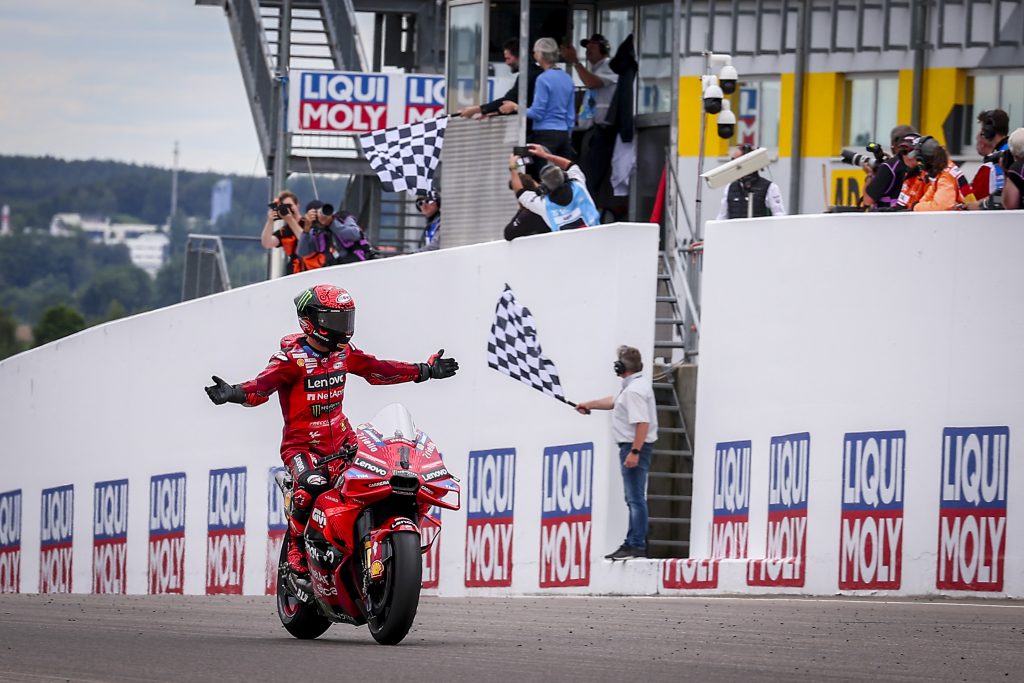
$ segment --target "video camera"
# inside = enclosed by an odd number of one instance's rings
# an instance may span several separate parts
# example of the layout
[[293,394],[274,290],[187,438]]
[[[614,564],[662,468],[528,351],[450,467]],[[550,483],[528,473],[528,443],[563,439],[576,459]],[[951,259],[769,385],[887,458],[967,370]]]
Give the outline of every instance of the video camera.
[[873,169],[877,168],[880,164],[884,163],[888,158],[880,144],[876,142],[871,142],[865,146],[865,150],[870,154],[867,154],[844,148],[841,152],[841,161],[847,164],[860,167],[867,164]]

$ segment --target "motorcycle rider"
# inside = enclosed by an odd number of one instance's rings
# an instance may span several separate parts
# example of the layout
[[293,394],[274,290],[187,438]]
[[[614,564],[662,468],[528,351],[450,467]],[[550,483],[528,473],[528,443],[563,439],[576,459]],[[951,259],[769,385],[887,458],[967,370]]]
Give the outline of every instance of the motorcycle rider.
[[279,351],[272,356],[266,368],[255,379],[232,385],[213,375],[214,384],[204,388],[214,404],[236,403],[249,407],[265,403],[274,392],[278,393],[285,425],[281,445],[281,456],[294,481],[287,554],[289,568],[299,577],[306,578],[309,571],[302,536],[316,497],[330,488],[331,473],[318,465],[319,460],[346,450],[354,450],[354,430],[342,411],[345,383],[349,372],[362,377],[371,384],[393,384],[446,378],[454,376],[459,366],[453,358],[443,358],[443,349],[432,355],[425,364],[378,359],[351,344],[356,308],[353,298],[345,289],[328,284],[321,284],[302,291],[294,300],[301,332],[282,337]]

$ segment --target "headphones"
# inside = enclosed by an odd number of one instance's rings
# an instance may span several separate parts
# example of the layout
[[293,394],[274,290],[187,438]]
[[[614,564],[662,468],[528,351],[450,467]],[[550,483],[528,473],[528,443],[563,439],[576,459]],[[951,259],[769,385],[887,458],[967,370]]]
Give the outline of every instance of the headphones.
[[613,364],[613,368],[615,372],[616,376],[620,377],[626,372],[626,367],[622,360],[616,360]]
[[983,138],[990,141],[994,140],[996,136],[996,132],[994,120],[991,111],[983,111],[979,116],[981,123],[981,134]]

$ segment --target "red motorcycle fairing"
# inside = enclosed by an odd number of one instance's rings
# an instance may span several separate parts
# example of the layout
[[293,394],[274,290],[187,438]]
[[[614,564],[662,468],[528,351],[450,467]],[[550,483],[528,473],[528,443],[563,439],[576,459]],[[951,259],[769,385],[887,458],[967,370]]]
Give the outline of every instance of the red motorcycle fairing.
[[[358,453],[345,465],[331,462],[329,470],[336,487],[319,496],[313,507],[306,531],[313,592],[324,613],[334,620],[365,623],[362,566],[368,569],[368,579],[375,583],[385,578],[385,538],[399,531],[419,531],[420,523],[440,527],[440,521],[427,514],[432,506],[457,510],[461,503],[460,486],[444,465],[441,455],[432,440],[417,429],[415,440],[399,436],[386,438],[370,425],[364,424],[357,428]],[[356,538],[357,523],[366,510],[372,507],[382,513],[362,539]],[[402,503],[415,515],[386,512],[394,501]],[[360,550],[364,553],[360,562],[353,561]],[[453,494],[456,502],[445,500]]]

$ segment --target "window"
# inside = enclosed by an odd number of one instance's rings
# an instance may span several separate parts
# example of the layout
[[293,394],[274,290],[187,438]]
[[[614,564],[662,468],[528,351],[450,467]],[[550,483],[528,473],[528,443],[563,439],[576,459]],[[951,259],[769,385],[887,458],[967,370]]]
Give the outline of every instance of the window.
[[609,41],[612,57],[616,49],[627,36],[632,33],[633,21],[633,9],[600,10],[600,27],[599,32]]
[[450,6],[448,58],[448,76],[449,80],[447,89],[448,111],[454,111],[466,106],[480,103],[482,47],[484,8],[481,2],[470,4]]
[[658,4],[656,5],[645,5],[640,8],[640,32],[638,44],[639,80],[638,100],[636,108],[638,114],[658,112],[667,112],[671,110],[671,26],[672,4]]
[[1019,69],[1012,72],[997,73],[993,72],[974,74],[968,81],[968,103],[971,105],[966,113],[968,118],[964,127],[963,144],[969,148],[973,148],[975,141],[975,135],[978,129],[977,115],[983,111],[997,108],[1007,112],[1009,119],[1009,132],[1024,125],[1024,74]]
[[778,79],[740,81],[733,107],[737,120],[736,134],[732,143],[737,145],[748,144],[754,147],[778,148],[781,95],[781,85]]
[[857,77],[849,77],[846,82],[845,98],[846,106],[844,143],[849,146],[862,148],[872,142],[881,142],[884,148],[888,146],[890,132],[897,124],[898,80],[897,76],[875,77]]

